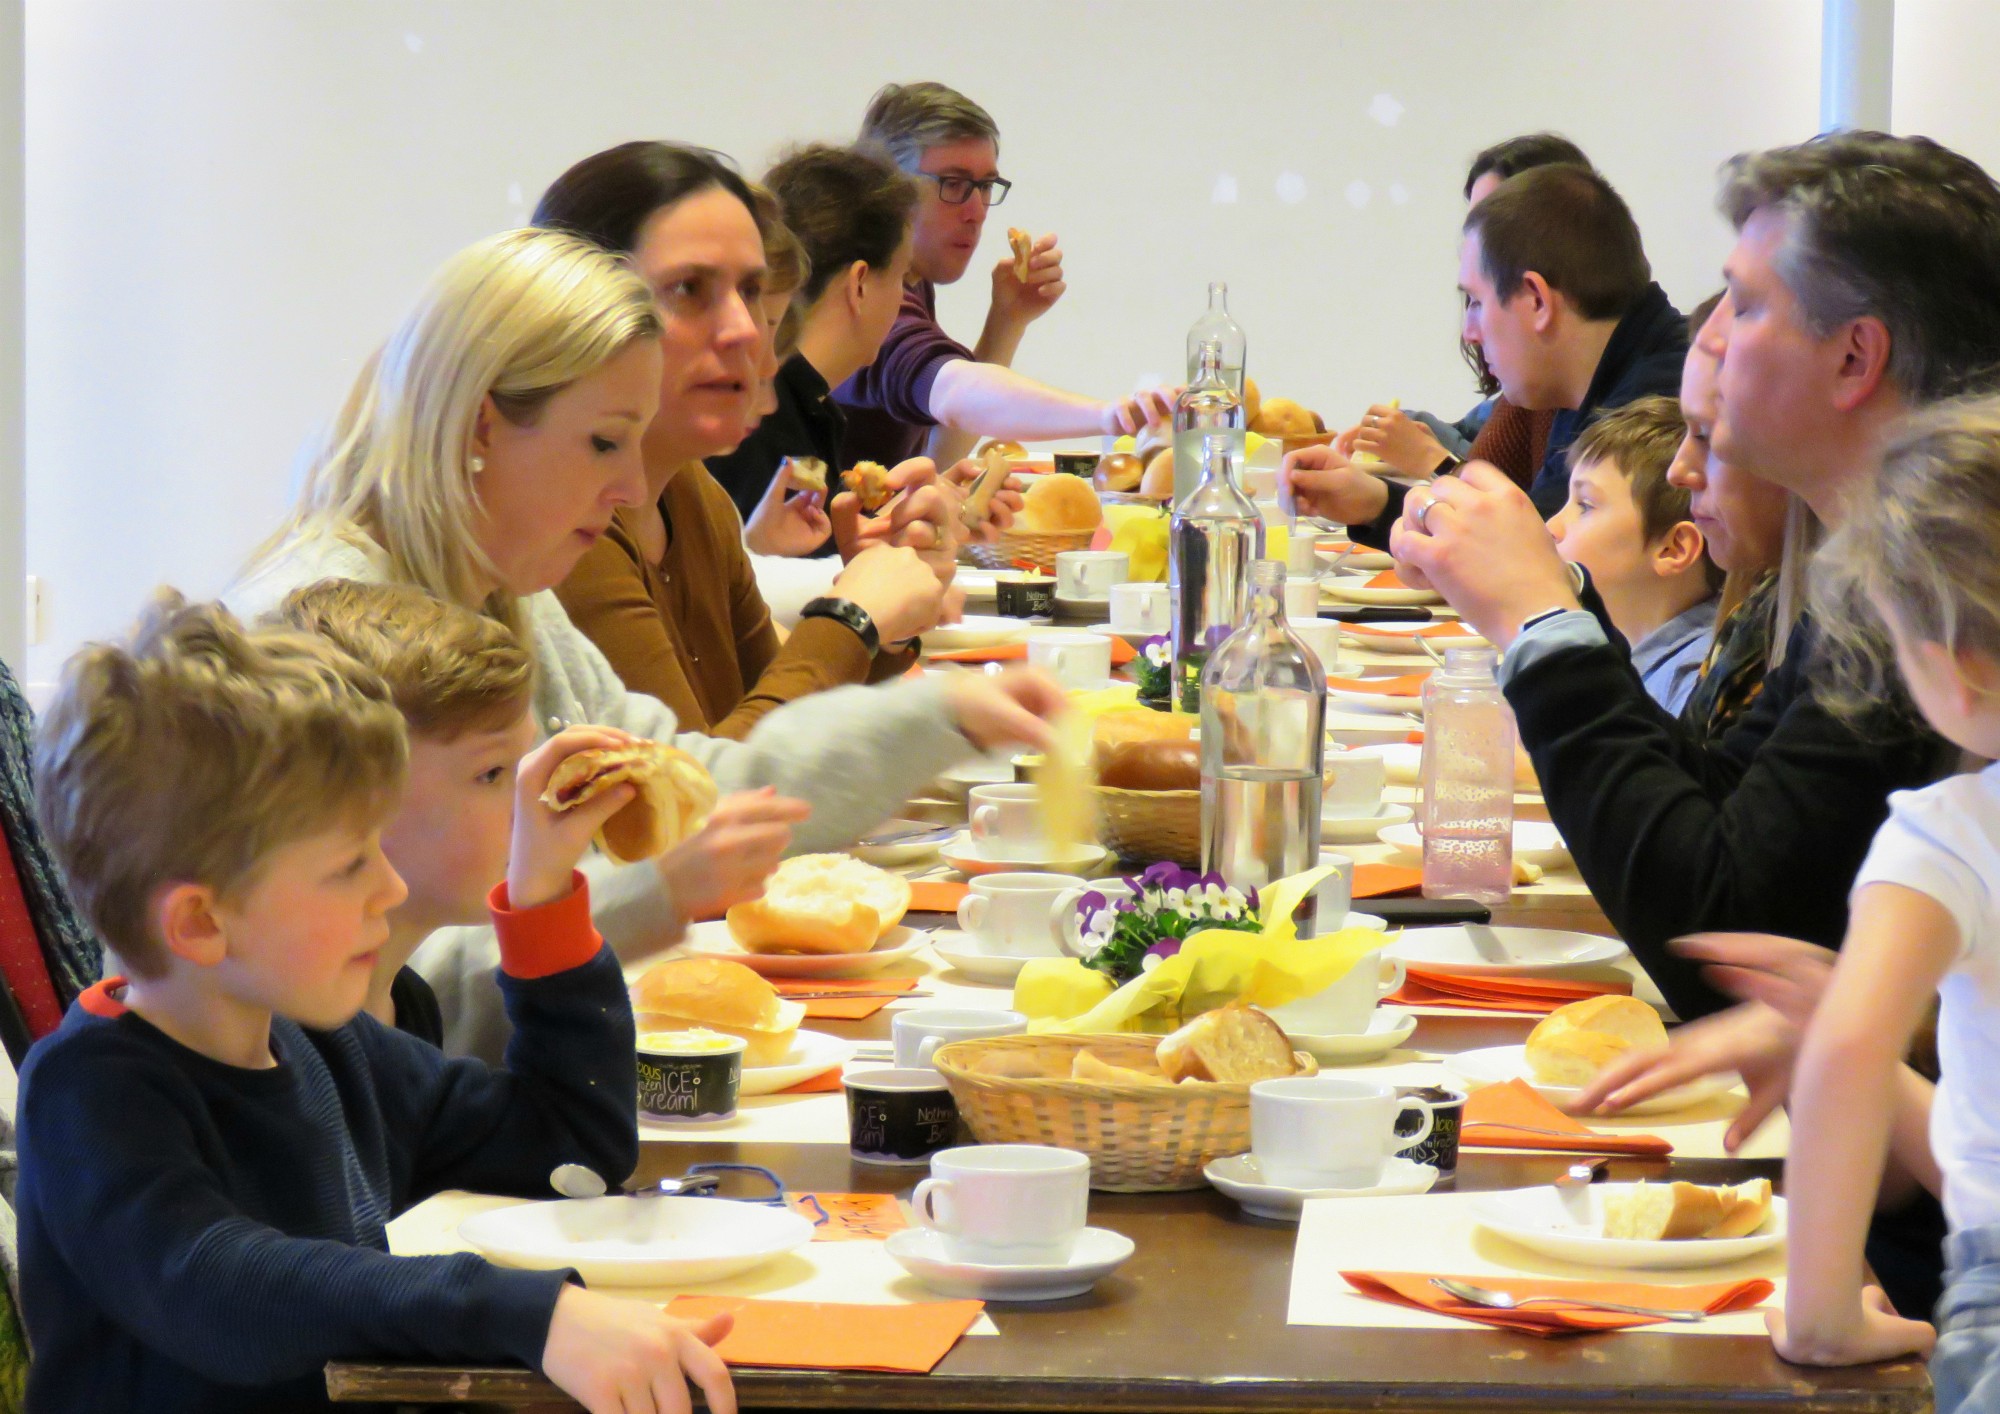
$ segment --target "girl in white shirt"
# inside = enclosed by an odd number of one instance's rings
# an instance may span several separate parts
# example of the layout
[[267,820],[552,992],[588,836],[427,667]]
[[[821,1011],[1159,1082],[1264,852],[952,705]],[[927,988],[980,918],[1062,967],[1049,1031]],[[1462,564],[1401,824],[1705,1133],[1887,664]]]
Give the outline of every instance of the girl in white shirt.
[[[1791,1242],[1785,1310],[1769,1317],[1777,1352],[1796,1363],[1834,1365],[1930,1353],[1939,1411],[2000,1406],[2000,1086],[2000,852],[2000,765],[1896,794],[1851,894],[1851,920],[1832,980],[1806,1034],[1792,1093],[1793,1140],[1786,1171]],[[1883,470],[1812,565],[1815,617],[1842,651],[1845,691],[1866,701],[1901,687],[1936,731],[1974,757],[2000,759],[2000,398],[1947,403],[1913,418],[1890,440]],[[1947,1288],[1933,1327],[1895,1315],[1878,1289],[1863,1284],[1862,1244],[1886,1166],[1893,1162],[1942,1195],[1949,1221]],[[1902,1062],[1937,996],[1941,1079],[1934,1090]]]

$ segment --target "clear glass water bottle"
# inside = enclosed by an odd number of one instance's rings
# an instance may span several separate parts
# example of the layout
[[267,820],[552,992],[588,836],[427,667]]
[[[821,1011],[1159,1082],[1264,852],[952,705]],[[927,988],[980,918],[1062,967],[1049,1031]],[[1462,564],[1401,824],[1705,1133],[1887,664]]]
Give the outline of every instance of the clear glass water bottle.
[[1173,610],[1172,641],[1175,695],[1183,711],[1199,713],[1203,667],[1210,654],[1247,619],[1249,566],[1264,556],[1265,530],[1263,519],[1236,479],[1239,453],[1232,449],[1227,433],[1210,433],[1202,445],[1200,480],[1187,498],[1176,506],[1171,520],[1169,550],[1169,586]]
[[1228,385],[1222,360],[1225,354],[1221,342],[1212,338],[1202,343],[1189,384],[1176,401],[1173,424],[1174,481],[1173,504],[1177,507],[1190,494],[1200,479],[1206,437],[1213,432],[1227,433],[1238,467],[1246,456],[1246,419],[1240,392]]
[[1495,677],[1497,654],[1493,648],[1447,649],[1444,665],[1433,673],[1424,690],[1424,741],[1422,757],[1423,893],[1426,897],[1468,897],[1490,906],[1505,902],[1511,893],[1516,723]]
[[1186,348],[1188,382],[1194,382],[1199,371],[1201,345],[1213,340],[1220,344],[1222,374],[1240,400],[1244,393],[1246,339],[1244,331],[1228,312],[1226,282],[1210,282],[1208,288],[1209,302],[1207,312],[1190,328]]
[[1325,670],[1313,650],[1290,630],[1283,607],[1284,563],[1260,558],[1251,566],[1249,620],[1212,652],[1205,669],[1201,713],[1203,871],[1219,871],[1227,883],[1240,889],[1259,887],[1314,866],[1319,857],[1324,757]]

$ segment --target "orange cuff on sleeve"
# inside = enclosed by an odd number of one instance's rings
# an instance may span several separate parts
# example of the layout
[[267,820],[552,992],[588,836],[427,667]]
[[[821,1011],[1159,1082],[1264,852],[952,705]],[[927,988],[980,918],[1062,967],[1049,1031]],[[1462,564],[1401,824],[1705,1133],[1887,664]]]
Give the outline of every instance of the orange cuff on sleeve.
[[532,909],[513,911],[504,879],[489,893],[488,906],[495,926],[504,971],[512,977],[529,980],[550,976],[585,964],[596,956],[603,943],[592,922],[587,882],[580,872],[573,871],[570,894]]

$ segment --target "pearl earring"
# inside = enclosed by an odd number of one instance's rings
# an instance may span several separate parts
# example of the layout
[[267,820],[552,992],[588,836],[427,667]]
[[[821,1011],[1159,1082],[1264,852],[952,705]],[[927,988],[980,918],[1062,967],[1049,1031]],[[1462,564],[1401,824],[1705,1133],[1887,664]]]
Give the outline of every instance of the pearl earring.
[[481,474],[485,468],[485,463],[482,457],[475,455],[469,459],[469,470],[475,476]]

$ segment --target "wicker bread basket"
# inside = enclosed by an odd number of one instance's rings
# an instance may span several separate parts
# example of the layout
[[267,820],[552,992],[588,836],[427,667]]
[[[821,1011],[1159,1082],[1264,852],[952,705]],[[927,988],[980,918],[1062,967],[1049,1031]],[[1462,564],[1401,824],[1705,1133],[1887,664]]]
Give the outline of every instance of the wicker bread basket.
[[933,1062],[946,1079],[960,1114],[980,1142],[1041,1144],[1082,1152],[1091,1157],[1091,1188],[1113,1192],[1178,1191],[1204,1186],[1203,1167],[1213,1159],[1248,1152],[1250,1144],[1248,1085],[1192,1082],[1172,1086],[1074,1081],[1066,1078],[1007,1078],[985,1073],[985,1065],[1001,1055],[1066,1077],[1076,1053],[1087,1049],[1109,1064],[1152,1070],[1158,1037],[1118,1034],[1013,1036],[955,1042],[938,1049]]
[[1094,530],[1034,532],[1010,530],[1002,532],[995,542],[972,544],[968,549],[975,563],[989,569],[1004,570],[1028,563],[1052,574],[1058,552],[1088,549],[1095,534]]
[[1094,787],[1100,841],[1122,859],[1150,863],[1166,860],[1198,869],[1202,855],[1200,790],[1141,791],[1100,786]]

